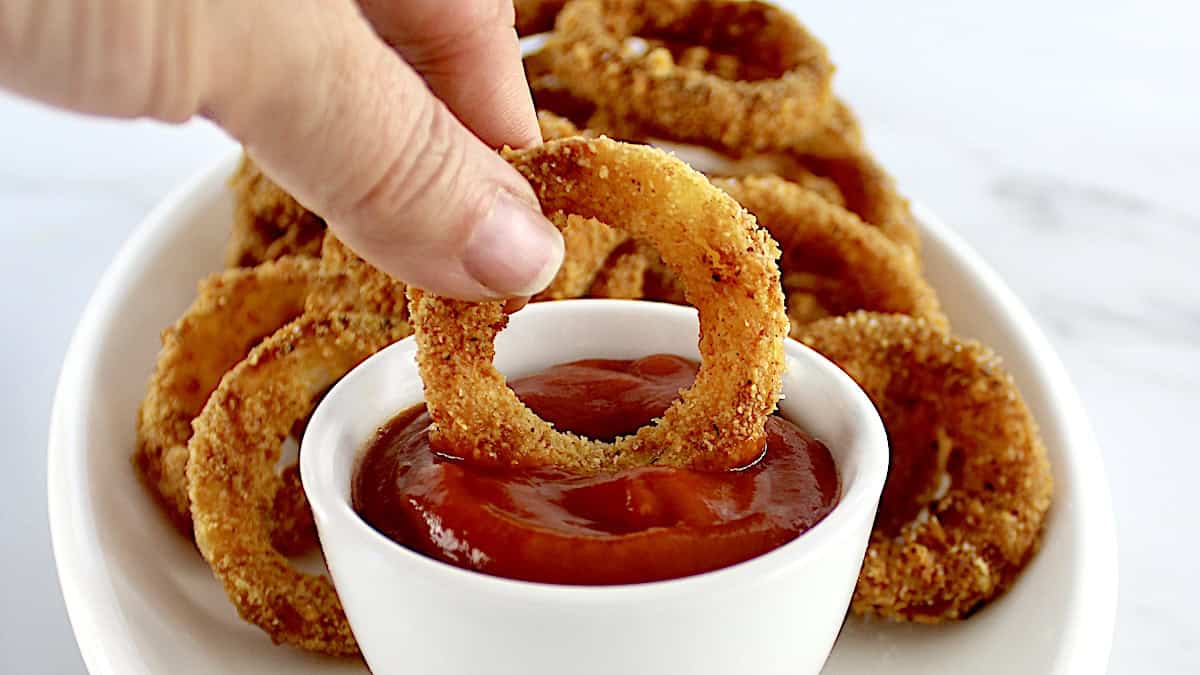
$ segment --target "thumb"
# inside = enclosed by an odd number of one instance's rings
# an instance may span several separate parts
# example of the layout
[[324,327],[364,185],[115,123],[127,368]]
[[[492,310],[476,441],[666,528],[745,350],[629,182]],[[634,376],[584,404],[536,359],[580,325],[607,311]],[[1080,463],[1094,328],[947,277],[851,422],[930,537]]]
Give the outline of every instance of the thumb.
[[[442,295],[471,300],[531,295],[545,288],[563,260],[563,241],[556,228],[544,218],[528,182],[471,132],[432,94],[420,76],[383,43],[352,3],[238,3],[213,3],[211,62],[204,111],[243,143],[258,163],[299,201],[322,216],[348,246],[391,276]],[[265,34],[288,36],[285,40],[262,41]],[[222,10],[237,13],[221,18]]]

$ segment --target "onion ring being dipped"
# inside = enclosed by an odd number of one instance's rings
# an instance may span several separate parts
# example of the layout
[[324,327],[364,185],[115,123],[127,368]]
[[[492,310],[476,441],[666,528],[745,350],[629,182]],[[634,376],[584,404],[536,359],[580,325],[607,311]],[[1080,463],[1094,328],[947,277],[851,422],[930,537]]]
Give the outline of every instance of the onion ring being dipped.
[[[255,344],[301,314],[317,265],[315,260],[303,258],[284,258],[252,268],[229,270],[209,276],[198,285],[198,297],[176,323],[162,332],[162,347],[137,417],[137,443],[133,463],[174,524],[191,538],[192,524],[186,483],[187,445],[192,435],[192,423],[226,371],[242,360]],[[281,546],[291,551],[305,548],[315,540],[315,532],[296,541],[295,520],[290,514],[288,491],[300,489],[297,485],[282,492],[279,513],[281,522],[275,532]]]
[[[813,191],[775,176],[750,176],[734,179],[713,179],[714,184],[726,191],[753,214],[778,242],[784,253],[781,264],[793,337],[811,320],[862,310],[905,314],[925,319],[935,327],[944,329],[949,326],[935,293],[925,280],[908,252],[887,238],[880,230],[867,225],[851,212],[829,202]],[[789,284],[790,278],[803,278],[805,287]]]
[[[544,50],[555,54],[549,65],[564,86],[573,94],[603,107],[620,120],[631,120],[654,135],[742,152],[781,150],[802,142],[830,118],[832,66],[823,45],[786,12],[762,2],[725,0],[571,0],[561,12]],[[668,47],[652,47],[639,54],[626,41],[633,37],[688,47],[702,41],[709,50],[732,55],[743,65],[738,79],[732,80],[700,68],[680,67]]]
[[225,376],[195,421],[187,472],[196,543],[243,619],[259,625],[277,643],[288,643],[316,652],[338,655],[357,654],[357,647],[334,588],[327,577],[303,574],[271,543],[268,513],[281,483],[274,469],[282,442],[296,422],[307,417],[324,392],[359,362],[408,333],[407,323],[392,318],[362,314],[337,314],[326,317],[304,316],[276,331]]
[[588,473],[604,468],[651,464],[726,469],[748,464],[762,452],[765,419],[774,409],[779,393],[784,361],[782,340],[788,330],[777,266],[778,246],[744,209],[687,165],[659,150],[605,139],[571,138],[505,154],[511,163],[532,184],[545,213],[565,212],[606,222],[655,245],[684,285],[688,301],[700,308],[701,366],[695,381],[656,423],[608,444],[557,431],[520,402],[492,363],[495,337],[507,321],[500,302],[459,302],[409,288],[410,310],[418,346],[417,358],[436,434],[430,440],[454,454],[487,463],[553,465]]
[[683,286],[667,265],[653,246],[643,241],[629,240],[616,249],[604,267],[598,273],[588,294],[591,297],[633,299],[639,299],[676,304],[687,304]]
[[248,267],[289,255],[315,257],[319,255],[326,226],[324,220],[301,205],[290,195],[264,174],[248,155],[243,154],[240,164],[229,182],[234,198],[234,217],[231,240],[226,253],[226,267]]
[[909,317],[861,312],[807,325],[800,339],[839,365],[860,384],[878,408],[889,435],[893,461],[851,608],[857,613],[925,623],[964,618],[1008,587],[1035,553],[1053,491],[1050,465],[1035,423],[1016,386],[992,351],[976,342],[956,339],[923,321]]

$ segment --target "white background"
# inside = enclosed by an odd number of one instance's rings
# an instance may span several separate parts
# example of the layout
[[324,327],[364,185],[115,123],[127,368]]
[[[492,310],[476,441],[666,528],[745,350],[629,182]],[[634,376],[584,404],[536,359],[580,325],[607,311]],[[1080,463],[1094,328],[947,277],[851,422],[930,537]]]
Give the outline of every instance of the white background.
[[[1040,2],[1017,0],[1004,3],[794,3],[801,17],[829,46],[838,66],[838,88],[861,115],[871,143],[907,193],[925,202],[965,236],[1017,291],[1055,343],[1084,399],[1102,444],[1114,499],[1120,539],[1120,605],[1110,673],[1200,673],[1200,586],[1196,580],[1200,508],[1200,272],[1200,43],[1195,32],[1200,10],[1191,2]],[[203,122],[180,127],[101,121],[63,114],[0,94],[0,428],[7,440],[0,455],[0,518],[5,571],[0,576],[0,671],[16,673],[82,673],[57,585],[46,523],[45,455],[47,422],[56,377],[72,328],[102,271],[136,223],[171,186],[228,150],[229,140]]]

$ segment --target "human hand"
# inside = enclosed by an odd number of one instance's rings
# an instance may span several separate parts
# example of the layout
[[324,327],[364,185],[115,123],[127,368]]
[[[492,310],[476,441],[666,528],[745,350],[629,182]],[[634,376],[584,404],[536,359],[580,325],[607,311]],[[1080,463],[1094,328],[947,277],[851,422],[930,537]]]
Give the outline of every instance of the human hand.
[[88,113],[119,117],[149,117],[178,123],[200,114],[216,122],[241,142],[267,173],[308,207],[323,216],[346,244],[390,275],[440,294],[470,300],[530,295],[542,289],[556,273],[564,252],[560,234],[543,216],[528,183],[490,148],[506,144],[519,148],[541,141],[521,63],[511,0],[269,0],[0,0],[0,85],[49,103]]

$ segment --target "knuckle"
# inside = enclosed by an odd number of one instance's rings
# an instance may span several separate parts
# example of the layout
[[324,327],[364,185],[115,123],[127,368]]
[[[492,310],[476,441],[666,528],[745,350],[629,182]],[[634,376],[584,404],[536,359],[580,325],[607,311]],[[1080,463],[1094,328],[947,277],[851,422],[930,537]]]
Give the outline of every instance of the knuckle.
[[430,98],[411,119],[402,133],[401,147],[390,149],[387,157],[378,164],[380,169],[363,182],[364,189],[347,210],[350,219],[360,227],[362,236],[377,241],[395,238],[398,225],[404,227],[407,245],[420,248],[455,239],[462,235],[487,206],[477,181],[471,181],[467,150],[455,118]]

